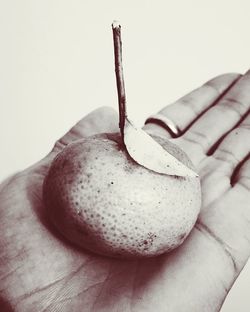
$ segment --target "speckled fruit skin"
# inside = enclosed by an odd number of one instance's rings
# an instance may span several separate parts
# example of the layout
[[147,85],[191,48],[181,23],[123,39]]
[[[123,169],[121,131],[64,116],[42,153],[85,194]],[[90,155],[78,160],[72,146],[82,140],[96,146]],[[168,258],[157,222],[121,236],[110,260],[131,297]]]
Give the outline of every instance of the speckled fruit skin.
[[[169,176],[156,173],[137,164],[128,154],[123,147],[120,134],[99,134],[72,143],[63,149],[54,160],[44,181],[43,194],[49,217],[58,230],[69,240],[75,244],[96,253],[113,257],[127,258],[138,257],[148,257],[155,256],[174,249],[182,243],[192,229],[199,213],[201,202],[201,194],[199,178]],[[152,136],[159,143],[170,153],[189,167],[193,169],[193,165],[187,156],[179,147],[160,137]]]

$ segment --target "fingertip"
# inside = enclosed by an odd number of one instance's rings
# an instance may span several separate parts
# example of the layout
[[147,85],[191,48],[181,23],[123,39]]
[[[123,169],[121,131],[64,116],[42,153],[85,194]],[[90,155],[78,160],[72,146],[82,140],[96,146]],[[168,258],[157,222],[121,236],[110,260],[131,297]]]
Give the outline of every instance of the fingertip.
[[110,106],[103,105],[103,106],[97,108],[92,111],[87,115],[83,118],[86,118],[91,115],[93,114],[94,115],[99,115],[104,116],[102,115],[111,116],[117,116],[117,113],[115,109],[114,109]]
[[248,69],[245,73],[244,75],[249,75],[250,73],[250,69]]
[[218,80],[233,80],[238,78],[242,76],[242,74],[240,73],[232,72],[228,72],[226,73],[221,74],[217,76],[216,76],[212,79],[209,81]]
[[95,134],[102,133],[115,132],[119,130],[119,121],[117,112],[111,107],[107,106],[103,106],[94,110],[80,120],[64,135],[56,142],[53,151],[61,150],[67,145],[72,142]]
[[119,120],[117,112],[111,107],[109,106],[101,106],[91,112],[79,121],[72,129],[75,127],[79,127],[81,131],[80,136],[85,137],[96,134],[106,132],[114,132],[119,130]]
[[225,92],[225,88],[230,88],[238,79],[242,77],[242,74],[236,73],[226,73],[219,75],[208,81],[207,81],[204,85],[212,87],[217,90],[218,94],[219,93]]

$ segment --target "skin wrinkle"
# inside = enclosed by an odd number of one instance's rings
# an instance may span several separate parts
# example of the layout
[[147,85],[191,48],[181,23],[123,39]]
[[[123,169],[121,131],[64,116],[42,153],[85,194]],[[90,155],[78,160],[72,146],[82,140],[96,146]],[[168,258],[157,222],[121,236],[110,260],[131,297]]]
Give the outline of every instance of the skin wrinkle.
[[248,110],[243,113],[245,114],[242,114],[241,118],[236,123],[232,129],[227,132],[226,132],[224,136],[227,136],[230,131],[236,129],[241,128],[244,124],[246,121],[250,113],[250,109],[248,109]]
[[0,280],[3,281],[9,277],[10,276],[17,272],[21,267],[22,269],[22,265],[18,266],[16,268],[12,269],[8,272],[0,276]]
[[232,103],[234,105],[229,106],[233,109],[236,109],[236,107],[240,107],[239,111],[237,111],[237,112],[241,111],[241,107],[243,111],[247,108],[246,107],[242,102],[231,97],[226,97],[225,100],[227,103],[226,107],[227,107],[228,110],[228,103]]
[[69,144],[70,143],[66,141],[68,141],[68,138],[65,138],[63,137],[57,141],[55,145],[55,147],[60,149],[61,150]]
[[[84,266],[84,264],[81,264],[78,268],[69,274],[65,276],[62,282],[62,284],[60,288],[55,292],[54,296],[55,302],[58,300],[55,298],[59,297],[58,294],[60,294],[63,289],[66,288],[66,287],[70,282],[81,270]],[[49,308],[52,304],[53,306],[53,301],[51,301],[50,305],[46,308]]]
[[215,112],[222,115],[227,114],[227,115],[231,115],[232,113],[237,115],[237,118],[238,120],[242,118],[245,113],[245,111],[241,111],[239,110],[235,107],[231,105],[229,110],[228,106],[228,102],[227,104],[226,99],[222,99],[224,100],[218,105],[213,108],[214,112]]
[[24,296],[19,297],[18,301],[16,305],[21,303],[24,299],[25,300],[35,294],[39,294],[39,293],[44,291],[54,286],[63,280],[66,277],[63,277],[59,279],[40,288],[37,288],[31,292],[27,294],[22,295]]
[[[15,250],[15,253],[10,255],[10,254],[8,255],[4,254],[0,259],[0,264],[2,264],[6,263],[7,266],[12,260],[16,260],[17,259],[21,261],[24,261],[27,256],[28,253],[25,246],[24,246],[17,250]],[[8,243],[4,245],[4,248],[10,247],[11,249],[11,243],[13,242],[6,242]]]
[[227,256],[230,260],[232,264],[235,276],[239,271],[240,271],[237,265],[237,261],[236,260],[233,256],[231,252],[229,250],[231,249],[223,240],[216,236],[212,230],[200,220],[198,218],[198,220],[195,225],[195,228],[202,233],[207,237],[216,241],[223,251]]
[[[178,105],[182,106],[185,109],[189,109],[191,111],[192,115],[197,116],[200,112],[194,108],[193,102],[193,98],[191,97],[187,98],[182,98],[178,103]],[[180,109],[181,111],[181,108]]]
[[108,280],[110,280],[112,265],[113,264],[110,264],[108,273],[104,281],[103,282],[103,287],[101,287],[99,292],[96,297],[91,307],[90,311],[96,312],[96,310],[94,309],[96,305],[98,302],[98,300],[103,292],[104,288],[105,288],[105,284],[106,284]]
[[56,281],[46,285],[46,286],[39,288],[36,289],[29,293],[27,293],[20,297],[18,299],[14,306],[15,307],[19,305],[24,301],[29,299],[30,297],[32,300],[32,296],[37,295],[44,292],[44,291],[48,290],[52,287],[58,284],[61,280],[61,279],[57,280]]
[[105,280],[104,281],[100,281],[93,284],[94,285],[89,286],[81,291],[70,297],[66,297],[62,299],[61,299],[58,301],[56,301],[61,303],[66,301],[71,300],[74,298],[81,297],[79,296],[89,291],[93,288],[100,285],[104,285],[103,284]]
[[203,147],[196,141],[195,140],[188,137],[184,137],[184,140],[196,145],[198,147],[200,147],[198,148],[203,150],[201,151],[204,151]]
[[245,124],[243,123],[241,127],[243,129],[250,130],[250,125]]
[[55,150],[59,149],[58,150],[59,153],[63,148],[67,146],[67,144],[63,142],[63,139],[59,139],[55,144],[53,148]]
[[67,136],[64,136],[62,137],[56,142],[55,147],[60,147],[58,148],[62,149],[72,142],[76,140],[77,138],[82,137],[81,125],[77,124],[75,126],[71,128],[69,132],[68,131]]
[[[222,161],[223,162],[230,166],[230,169],[232,169],[232,171],[236,164],[237,164],[241,161],[237,159],[233,153],[224,149],[220,149],[220,153],[222,154],[221,156],[217,155],[216,156],[216,160]],[[230,157],[226,157],[226,158],[222,156],[224,154],[228,156]]]
[[52,287],[56,286],[58,283],[63,282],[64,279],[67,279],[66,280],[58,290],[54,293],[53,298],[50,298],[50,304],[42,311],[47,311],[45,310],[51,306],[49,305],[53,305],[54,302],[53,301],[57,297],[58,293],[60,293],[65,286],[73,277],[74,276],[86,265],[84,264],[89,262],[90,261],[86,261],[85,263],[80,265],[76,270],[65,276],[55,281],[40,288],[38,288],[31,292],[20,297],[15,305],[15,306],[19,304],[23,301],[27,299],[33,295],[36,295],[40,293],[41,292],[48,290]]
[[131,294],[130,303],[130,311],[133,311],[133,299],[136,298],[137,298],[136,295],[136,286],[138,277],[138,273],[139,261],[137,261],[135,265],[134,274],[134,278],[132,282]]
[[[102,282],[103,284],[92,306],[90,311],[96,312],[98,310],[95,310],[96,306],[98,303],[99,298],[103,295],[103,293],[107,295],[107,289],[105,289],[105,286],[108,281],[112,282],[112,280],[116,280],[116,278],[120,279],[120,276],[123,276],[127,271],[127,266],[124,268],[123,266],[122,270],[117,271],[119,272],[113,272],[112,274],[112,269],[113,271],[115,270],[114,266],[116,266],[116,264],[112,265],[112,263],[109,268],[109,271],[104,281]],[[132,298],[132,294],[133,290],[131,288],[130,296],[127,296],[126,293],[123,292],[122,294],[122,298],[126,297],[131,303]],[[138,265],[138,261],[134,262],[134,260],[132,264],[133,265],[134,267],[133,273],[135,271],[136,273]],[[115,292],[113,292],[113,289],[110,289],[109,297],[115,297]],[[123,284],[121,286],[117,285],[115,287],[116,290],[125,287],[123,286],[127,287],[127,285]],[[112,311],[109,309],[111,309],[110,305],[109,305],[106,307],[107,311]],[[132,281],[132,285],[134,285],[134,283],[135,277]],[[103,308],[104,304],[104,303],[101,303]],[[133,264],[135,263],[135,265],[134,266]],[[130,310],[126,310],[127,312],[128,311]],[[122,311],[126,312],[123,310]]]
[[[53,293],[51,299],[47,301],[48,305],[40,312],[44,312],[45,311],[58,302],[60,302],[61,299],[57,299],[57,298],[61,298],[57,295],[61,293],[64,288],[66,288],[66,286],[75,275],[79,273],[79,272],[84,266],[84,264],[81,264],[76,270],[68,274],[58,281],[58,282],[62,282],[62,285]],[[58,283],[53,283],[53,286],[57,284]],[[49,301],[51,302],[48,302]]]
[[69,297],[65,297],[57,299],[54,299],[56,300],[50,302],[41,312],[49,311],[48,310],[49,308],[54,309],[50,311],[53,311],[58,308],[58,305],[68,301],[72,301],[74,299],[79,297],[85,293],[89,291],[97,286],[102,285],[103,281],[95,283],[93,285],[89,286],[81,291]]
[[200,137],[204,139],[204,137],[207,141],[207,136],[198,131],[195,130],[191,130],[190,133],[194,134],[198,137]]
[[[219,96],[221,92],[212,82],[208,82],[204,84],[203,87],[207,87],[213,90],[217,96]],[[238,77],[237,79],[239,79]]]
[[[189,136],[185,136],[184,140],[185,139],[189,138],[187,139],[191,140],[190,139],[194,141],[199,145],[201,146],[203,151],[205,151],[208,147],[210,145],[208,139],[209,138],[205,135],[195,130],[190,130],[189,132]],[[201,142],[200,140],[196,140],[195,138],[195,141],[192,137],[194,137],[198,139],[199,138],[201,138]],[[190,137],[191,136],[191,139]]]
[[[135,287],[133,293],[133,297],[130,296],[130,305],[128,305],[128,312],[149,311],[144,309],[147,304],[147,300],[148,302],[147,296],[148,292],[147,287],[152,283],[153,285],[155,280],[162,274],[162,269],[164,270],[166,263],[166,257],[170,256],[170,255],[175,253],[175,251],[171,251],[168,255],[163,255],[156,258],[146,260],[141,262],[139,260],[135,268],[134,272],[137,276],[133,281],[133,287]],[[151,267],[151,270],[147,269]],[[144,300],[146,298],[146,303]],[[151,304],[150,300],[149,304]],[[153,266],[150,265],[153,264]]]

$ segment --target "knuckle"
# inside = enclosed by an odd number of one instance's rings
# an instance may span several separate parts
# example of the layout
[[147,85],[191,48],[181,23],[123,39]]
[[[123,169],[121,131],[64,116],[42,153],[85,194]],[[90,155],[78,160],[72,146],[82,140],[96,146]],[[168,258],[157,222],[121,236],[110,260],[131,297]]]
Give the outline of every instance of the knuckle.
[[237,114],[240,118],[245,114],[247,106],[242,102],[236,99],[229,97],[222,99],[219,104],[214,108],[223,112],[221,113],[233,113]]
[[191,129],[185,134],[184,139],[199,146],[204,150],[206,150],[208,148],[209,144],[209,139],[207,135],[198,131]]
[[210,81],[206,83],[205,83],[203,87],[211,89],[217,96],[221,93],[219,89],[218,88],[215,83],[212,82],[214,81]]
[[216,154],[216,159],[219,160],[226,162],[229,164],[230,164],[231,168],[234,168],[240,161],[234,154],[233,152],[225,148],[220,148]]

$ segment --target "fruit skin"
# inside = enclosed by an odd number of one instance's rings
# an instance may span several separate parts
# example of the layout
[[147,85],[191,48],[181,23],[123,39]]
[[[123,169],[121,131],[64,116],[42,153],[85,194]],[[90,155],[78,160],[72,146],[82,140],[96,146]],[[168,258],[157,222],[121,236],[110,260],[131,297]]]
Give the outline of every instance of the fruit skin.
[[[60,152],[54,160],[45,179],[43,189],[43,195],[49,218],[59,231],[69,240],[75,244],[96,253],[113,257],[127,258],[155,256],[169,251],[179,246],[188,235],[195,223],[201,206],[201,194],[199,178],[169,176],[151,171],[137,164],[128,154],[124,148],[121,137],[119,133],[96,135],[71,143]],[[152,137],[170,153],[190,168],[194,169],[192,164],[188,157],[178,146],[158,136]]]

